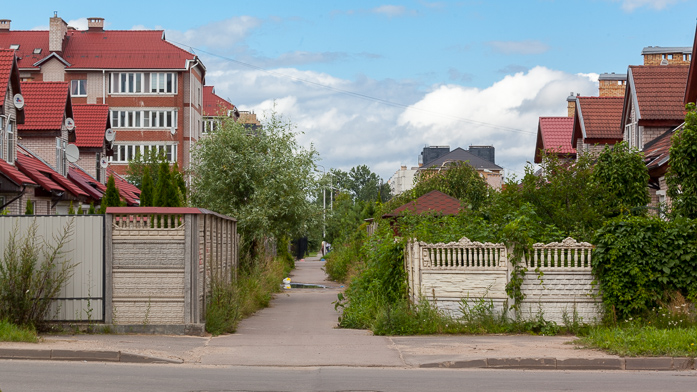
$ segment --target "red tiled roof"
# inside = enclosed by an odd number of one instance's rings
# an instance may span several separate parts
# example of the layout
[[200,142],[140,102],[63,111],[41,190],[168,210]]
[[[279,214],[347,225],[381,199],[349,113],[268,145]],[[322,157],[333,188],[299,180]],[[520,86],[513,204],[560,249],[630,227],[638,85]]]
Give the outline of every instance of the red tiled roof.
[[[10,50],[0,50],[0,91],[2,91],[3,97],[7,89],[11,74],[14,62],[14,51]],[[0,106],[4,105],[4,99],[0,104]]]
[[76,145],[79,147],[94,147],[99,148],[103,147],[104,143],[105,132],[109,125],[109,106],[98,104],[75,104],[73,107],[73,118],[75,121]]
[[14,166],[9,164],[4,160],[0,158],[0,172],[6,177],[19,186],[26,185],[32,185],[36,186],[37,184],[25,175]]
[[135,206],[139,204],[139,196],[141,192],[137,187],[127,181],[109,167],[107,170],[107,176],[114,176],[115,184],[119,191],[120,196],[126,201],[129,206]]
[[[34,68],[33,64],[44,58],[50,54],[49,47],[49,31],[22,31],[18,30],[3,32],[0,36],[0,48],[8,48],[12,45],[21,45],[16,51],[18,59],[18,64],[20,68]],[[38,55],[33,53],[35,49],[42,49]]]
[[226,100],[215,94],[214,87],[212,86],[204,86],[203,91],[203,106],[204,116],[212,116],[227,115],[227,111],[234,109],[235,106]]
[[106,188],[105,186],[97,181],[89,175],[80,169],[73,166],[69,167],[68,178],[69,179],[83,190],[90,195],[91,198],[95,200],[100,200],[105,192]]
[[538,137],[535,152],[535,163],[541,163],[541,149],[548,153],[552,153],[562,155],[575,155],[576,151],[571,144],[571,137],[573,130],[573,125],[574,119],[569,117],[540,117],[538,125]]
[[24,124],[18,126],[18,130],[51,130],[60,131],[62,127],[67,113],[67,117],[72,116],[69,93],[69,82],[21,82],[21,88],[25,101],[25,120]]
[[16,164],[21,171],[47,191],[67,191],[78,197],[88,197],[88,194],[83,191],[69,180],[58,173],[35,157],[26,154],[18,151]]
[[457,215],[461,208],[461,201],[437,190],[434,190],[414,200],[399,207],[387,214],[383,215],[383,218],[397,216],[401,213],[407,210],[417,214],[420,214],[428,212],[438,212],[444,215]]
[[658,176],[662,175],[667,167],[665,166],[668,162],[670,157],[670,148],[672,144],[672,137],[675,130],[671,129],[645,145],[643,150],[645,163],[650,173],[662,168],[664,170],[658,170],[661,172]]
[[[624,101],[624,97],[577,97],[576,102],[576,113],[578,120],[574,126],[573,139],[573,144],[577,143],[575,139],[583,137],[585,142],[589,140],[594,144],[598,142],[598,139],[609,139],[612,141],[619,141],[623,139],[622,116]],[[580,130],[575,128],[580,126]]]
[[684,120],[684,100],[686,84],[689,68],[688,66],[629,66],[630,88],[633,84],[634,91],[630,92],[636,97],[639,108],[639,121],[664,120],[671,120],[680,122]]
[[[194,55],[164,40],[164,32],[160,30],[128,31],[110,30],[100,32],[81,30],[67,31],[64,43],[64,50],[61,57],[70,64],[69,68],[82,69],[186,69],[186,60],[194,59]],[[0,48],[9,48],[10,45],[19,44],[18,55],[21,59],[19,63],[20,68],[36,68],[34,64],[44,59],[52,53],[48,49],[49,31],[10,31],[0,34]],[[36,48],[41,48],[41,54],[33,54]]]

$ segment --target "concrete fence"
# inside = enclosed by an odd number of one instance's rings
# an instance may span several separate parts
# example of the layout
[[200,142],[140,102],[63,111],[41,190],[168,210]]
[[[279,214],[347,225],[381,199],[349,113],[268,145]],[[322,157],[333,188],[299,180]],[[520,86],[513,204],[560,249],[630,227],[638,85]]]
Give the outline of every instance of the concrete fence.
[[229,282],[236,277],[238,248],[236,220],[204,209],[191,208],[129,207],[112,207],[107,210],[107,237],[112,239],[106,246],[107,281],[112,283],[107,288],[107,299],[106,323],[116,325],[125,330],[139,330],[150,325],[170,327],[169,332],[194,333],[203,328],[207,298],[213,281]]
[[[502,244],[473,242],[463,237],[459,242],[430,244],[411,240],[405,250],[405,266],[408,277],[409,296],[414,303],[425,298],[456,317],[461,315],[462,300],[470,304],[481,299],[491,302],[498,313],[515,304],[514,299],[507,297],[506,288],[511,279],[513,271],[509,250]],[[524,262],[527,269],[520,289],[525,298],[519,305],[523,318],[535,318],[541,313],[546,320],[562,323],[565,316],[572,319],[575,311],[586,323],[600,318],[600,299],[592,282],[591,244],[578,242],[568,237],[562,243],[534,244],[532,253],[525,258]]]

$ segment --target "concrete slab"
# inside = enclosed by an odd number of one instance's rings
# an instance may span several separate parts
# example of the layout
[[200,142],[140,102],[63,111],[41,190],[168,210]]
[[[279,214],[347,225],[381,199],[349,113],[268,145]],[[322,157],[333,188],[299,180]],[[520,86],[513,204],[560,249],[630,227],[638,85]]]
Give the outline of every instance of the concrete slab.
[[12,348],[0,348],[0,359],[22,359],[45,360],[51,360],[51,350],[41,349],[34,349]]
[[556,369],[556,358],[490,358],[486,360],[489,368],[514,369]]
[[556,368],[560,370],[622,370],[624,367],[624,360],[620,358],[572,358],[568,359],[558,359]]
[[52,350],[51,355],[51,360],[74,360],[78,361],[119,362],[119,351],[94,351],[72,350]]
[[658,357],[654,358],[641,357],[637,358],[625,358],[625,370],[672,370],[673,362],[673,358],[667,357]]

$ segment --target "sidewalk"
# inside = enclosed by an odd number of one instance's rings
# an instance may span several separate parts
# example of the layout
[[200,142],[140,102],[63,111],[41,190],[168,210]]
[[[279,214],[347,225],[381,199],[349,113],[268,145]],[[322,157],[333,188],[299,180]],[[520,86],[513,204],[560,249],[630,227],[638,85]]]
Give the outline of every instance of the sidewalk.
[[270,307],[241,322],[235,334],[216,337],[163,336],[141,335],[97,335],[47,336],[42,343],[0,343],[0,359],[77,360],[152,363],[180,363],[210,365],[314,367],[318,366],[483,368],[646,370],[674,370],[695,369],[695,360],[682,358],[622,358],[594,350],[578,349],[571,343],[574,337],[560,336],[553,337],[521,335],[383,337],[372,335],[369,331],[340,329],[336,328],[338,315],[333,304],[342,288],[337,283],[328,281],[321,268],[323,263],[315,257],[296,263],[296,268],[291,275],[292,282],[326,285],[326,289],[291,289],[276,295]]

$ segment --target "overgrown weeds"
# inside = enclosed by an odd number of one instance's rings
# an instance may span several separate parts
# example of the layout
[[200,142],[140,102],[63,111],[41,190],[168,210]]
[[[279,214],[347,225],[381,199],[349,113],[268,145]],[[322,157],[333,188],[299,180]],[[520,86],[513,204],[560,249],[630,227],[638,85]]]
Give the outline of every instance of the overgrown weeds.
[[51,299],[56,297],[63,286],[72,275],[74,266],[70,260],[64,258],[64,248],[73,232],[73,220],[70,220],[61,232],[53,236],[53,242],[39,237],[37,233],[38,227],[36,221],[32,222],[23,236],[20,235],[19,222],[16,222],[7,242],[0,265],[0,319],[4,319],[16,325],[33,328],[40,327],[47,316],[51,303]]
[[211,294],[208,299],[206,311],[206,328],[209,333],[216,335],[235,332],[239,321],[263,308],[268,307],[274,293],[280,291],[280,283],[290,270],[291,266],[287,257],[263,257],[254,262],[243,263],[239,270],[237,281],[228,284],[218,280],[211,281]]
[[28,342],[33,343],[38,342],[38,337],[35,329],[30,326],[18,326],[6,320],[0,320],[0,341],[9,342]]

